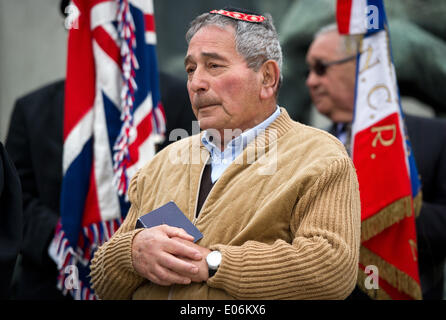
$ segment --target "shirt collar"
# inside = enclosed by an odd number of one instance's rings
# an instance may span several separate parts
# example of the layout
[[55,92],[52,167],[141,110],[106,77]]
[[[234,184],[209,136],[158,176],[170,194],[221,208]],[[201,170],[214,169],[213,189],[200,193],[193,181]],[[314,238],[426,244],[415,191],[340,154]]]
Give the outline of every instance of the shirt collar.
[[203,144],[210,153],[212,158],[216,155],[222,158],[225,158],[225,155],[237,156],[241,151],[245,149],[248,144],[260,133],[268,127],[280,114],[280,109],[277,105],[275,112],[269,117],[261,123],[256,126],[245,131],[240,135],[229,142],[223,152],[212,142],[209,136],[209,132],[205,130],[201,139]]

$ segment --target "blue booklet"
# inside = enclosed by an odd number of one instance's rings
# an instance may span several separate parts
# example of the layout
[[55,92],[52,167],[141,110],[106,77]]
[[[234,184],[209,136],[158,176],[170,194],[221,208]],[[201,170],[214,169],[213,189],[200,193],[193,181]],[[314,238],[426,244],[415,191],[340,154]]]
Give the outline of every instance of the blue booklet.
[[173,201],[171,201],[157,209],[154,210],[140,217],[137,221],[135,228],[147,228],[154,227],[159,225],[166,224],[174,227],[183,228],[186,232],[194,237],[194,242],[196,242],[204,236],[202,234],[196,227],[183,213]]

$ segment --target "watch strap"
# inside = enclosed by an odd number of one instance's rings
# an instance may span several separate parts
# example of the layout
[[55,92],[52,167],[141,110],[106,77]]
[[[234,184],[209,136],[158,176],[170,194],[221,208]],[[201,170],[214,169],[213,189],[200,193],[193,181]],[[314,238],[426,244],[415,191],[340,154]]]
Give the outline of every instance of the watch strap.
[[216,270],[215,270],[208,268],[209,278],[210,278],[215,275],[215,273],[218,271]]

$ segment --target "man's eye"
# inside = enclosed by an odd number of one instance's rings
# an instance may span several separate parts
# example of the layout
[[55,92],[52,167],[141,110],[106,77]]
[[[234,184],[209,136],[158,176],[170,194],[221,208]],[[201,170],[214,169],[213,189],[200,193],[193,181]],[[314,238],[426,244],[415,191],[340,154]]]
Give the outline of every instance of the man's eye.
[[188,74],[190,74],[194,72],[195,68],[191,67],[190,67],[186,68],[187,75]]
[[210,63],[212,64],[209,64],[209,68],[214,69],[220,67],[220,65],[214,63]]

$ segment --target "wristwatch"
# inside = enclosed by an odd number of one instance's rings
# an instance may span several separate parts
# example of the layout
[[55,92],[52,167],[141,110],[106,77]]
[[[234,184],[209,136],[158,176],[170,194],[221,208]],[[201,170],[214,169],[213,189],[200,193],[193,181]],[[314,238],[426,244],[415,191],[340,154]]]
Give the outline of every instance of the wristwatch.
[[213,276],[217,271],[222,259],[222,256],[220,251],[211,251],[206,257],[206,261],[208,265],[209,278]]

